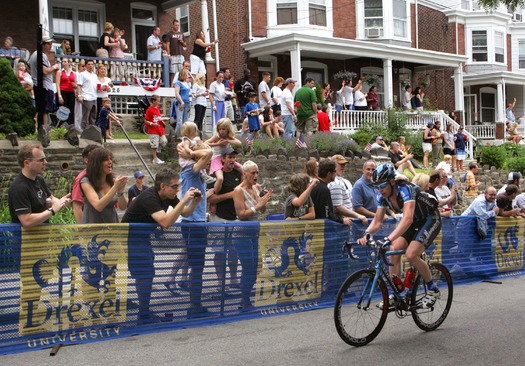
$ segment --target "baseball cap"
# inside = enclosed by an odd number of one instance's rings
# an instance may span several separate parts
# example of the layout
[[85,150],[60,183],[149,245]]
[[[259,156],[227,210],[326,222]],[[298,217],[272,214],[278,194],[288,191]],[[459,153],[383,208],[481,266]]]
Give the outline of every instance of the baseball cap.
[[141,171],[137,171],[134,173],[134,177],[137,178],[141,178],[145,176],[143,172]]
[[226,148],[224,152],[223,151],[222,156],[224,156],[232,154],[237,154],[238,152],[234,149],[231,147],[227,147],[229,148]]
[[383,137],[382,136],[378,136],[377,135],[376,140],[383,140]]
[[53,43],[54,41],[54,39],[50,37],[43,37],[42,42],[42,44],[49,43]]
[[463,130],[463,126],[459,126],[458,129],[459,130]]
[[333,156],[333,160],[335,160],[337,164],[339,164],[343,165],[348,163],[348,161],[342,155],[338,154],[337,154]]
[[290,83],[296,83],[297,81],[295,79],[291,78],[287,78],[284,83],[284,85],[286,85]]
[[434,126],[434,122],[430,121],[427,122],[427,127]]
[[521,174],[518,172],[510,172],[508,176],[507,183],[511,183],[515,180],[521,179]]

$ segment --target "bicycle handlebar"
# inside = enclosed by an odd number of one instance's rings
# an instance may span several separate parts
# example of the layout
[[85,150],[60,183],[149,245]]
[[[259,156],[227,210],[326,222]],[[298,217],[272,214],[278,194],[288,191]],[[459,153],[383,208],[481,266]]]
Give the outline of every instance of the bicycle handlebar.
[[[377,250],[383,261],[385,263],[389,266],[394,266],[388,259],[386,255],[387,250],[392,243],[388,241],[384,242],[380,240],[374,240],[370,234],[367,237],[367,243],[364,245]],[[360,245],[356,242],[350,242],[344,241],[342,249],[342,255],[344,256],[346,251],[351,260],[354,260],[359,258],[355,255],[353,251],[353,245]]]

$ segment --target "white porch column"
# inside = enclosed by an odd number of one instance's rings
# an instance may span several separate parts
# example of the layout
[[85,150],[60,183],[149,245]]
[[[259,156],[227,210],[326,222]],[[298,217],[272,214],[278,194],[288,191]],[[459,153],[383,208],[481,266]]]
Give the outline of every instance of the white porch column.
[[[205,37],[205,42],[208,43],[210,42],[209,23],[209,17],[208,13],[207,0],[201,0],[201,9],[202,25],[202,29],[204,33]],[[207,52],[205,56],[205,61],[210,63],[214,61],[211,55],[211,52]]]
[[[463,112],[464,110],[464,96],[463,79],[462,66],[461,64],[455,69],[454,74],[454,81],[455,103],[455,110]],[[463,117],[462,120],[463,122]]]
[[391,108],[393,105],[393,78],[392,59],[384,59],[383,62],[384,87],[384,108]]
[[295,89],[296,90],[302,86],[301,73],[301,55],[300,44],[301,43],[297,42],[294,48],[290,50],[291,72],[291,77],[297,81]]
[[[42,36],[44,37],[48,37],[50,36],[49,31],[50,28],[49,19],[48,0],[39,0],[39,23],[42,24]],[[31,32],[34,29],[30,29]]]
[[505,113],[505,109],[506,109],[503,90],[503,86],[502,82],[498,82],[500,83],[497,83],[497,90],[496,111],[496,122],[503,122],[503,124],[506,120]]

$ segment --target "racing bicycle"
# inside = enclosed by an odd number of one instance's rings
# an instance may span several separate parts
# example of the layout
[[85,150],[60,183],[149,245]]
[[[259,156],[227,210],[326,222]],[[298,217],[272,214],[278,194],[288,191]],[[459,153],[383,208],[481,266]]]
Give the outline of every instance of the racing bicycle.
[[[438,286],[440,291],[437,300],[432,304],[426,303],[427,286],[420,274],[413,267],[414,275],[412,285],[406,292],[399,290],[388,273],[388,266],[392,265],[388,259],[391,255],[400,255],[405,254],[406,250],[391,250],[380,241],[375,241],[370,237],[365,247],[370,264],[368,269],[359,270],[351,274],[343,283],[337,295],[334,311],[334,320],[337,331],[341,338],[347,343],[354,346],[364,346],[376,338],[382,329],[389,313],[393,312],[400,318],[404,318],[410,314],[418,327],[425,331],[432,331],[439,327],[445,320],[450,310],[453,297],[453,285],[451,275],[445,266],[440,263],[431,262],[425,253],[421,256],[429,265],[434,283]],[[353,247],[359,243],[343,243],[343,255],[347,254],[352,259],[357,259]]]

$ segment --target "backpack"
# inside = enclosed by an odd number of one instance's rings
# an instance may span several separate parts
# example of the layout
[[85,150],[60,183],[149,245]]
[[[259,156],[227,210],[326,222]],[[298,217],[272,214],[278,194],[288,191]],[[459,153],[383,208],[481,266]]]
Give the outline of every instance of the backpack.
[[468,172],[465,172],[464,176],[461,178],[461,181],[464,183],[466,183],[466,180]]

